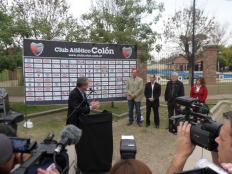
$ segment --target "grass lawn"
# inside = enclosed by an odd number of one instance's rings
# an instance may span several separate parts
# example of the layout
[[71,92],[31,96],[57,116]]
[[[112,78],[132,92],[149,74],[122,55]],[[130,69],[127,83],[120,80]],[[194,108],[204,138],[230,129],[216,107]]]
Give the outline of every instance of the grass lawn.
[[[26,129],[23,127],[23,123],[19,123],[19,128],[18,132],[19,136],[24,137],[32,138],[32,139],[40,141],[50,132],[54,132],[57,138],[59,138],[59,132],[64,128],[66,120],[67,111],[63,111],[61,112],[55,113],[42,116],[34,118],[31,118],[34,124],[34,128],[32,129]],[[127,111],[127,103],[121,102],[115,102],[115,104],[114,108],[111,108],[111,103],[103,103],[101,107],[101,109],[106,109],[120,114]],[[160,114],[160,128],[163,129],[167,128],[168,124],[168,116],[167,107],[163,106],[160,106],[159,110]],[[34,111],[41,111],[47,109],[53,109],[62,106],[52,105],[50,106],[30,106],[31,112]],[[208,102],[210,107],[212,107],[216,104],[217,100],[209,100]],[[151,123],[153,127],[153,111],[151,114]],[[142,112],[143,117],[145,118],[145,108]],[[20,107],[16,104],[14,108]],[[119,120],[115,118],[114,121],[116,122]],[[22,103],[20,105],[22,108]]]
[[[28,105],[27,108],[23,102],[11,102],[10,105],[11,109],[18,112],[25,113],[25,108],[28,114],[45,111],[53,109],[58,109],[66,106],[68,105]],[[106,102],[108,103],[101,103],[100,108],[98,109],[103,110],[107,110],[112,112],[116,114],[120,114],[124,113],[128,111],[128,107],[127,102],[114,102],[113,108],[111,102]]]
[[[124,113],[128,111],[128,105],[127,101],[123,101],[119,102],[114,102],[113,107],[112,106],[112,102],[103,103],[101,104],[99,109],[102,110],[106,110],[111,111],[111,112],[116,114],[120,114]],[[142,103],[142,107],[144,104],[145,103]]]
[[61,108],[66,106],[62,105],[36,105],[24,106],[26,105],[22,102],[11,102],[10,105],[11,109],[15,111],[20,112],[25,114],[25,113],[29,114],[39,112],[45,111],[53,109],[56,109]]
[[[34,140],[36,140],[40,142],[49,132],[52,132],[57,136],[55,137],[59,139],[59,132],[64,128],[67,116],[66,117],[67,113],[66,111],[62,111],[62,112],[55,113],[38,117],[34,118],[31,118],[34,124],[34,127],[31,129],[27,129],[23,127],[23,123],[19,123],[18,131],[18,135],[21,137],[25,137],[30,138]],[[161,123],[160,128],[166,128],[167,126],[167,112],[166,107],[160,107],[160,115]],[[145,118],[145,109],[142,113]],[[153,120],[153,116],[151,114],[151,121]],[[119,119],[114,119],[115,122],[119,121],[117,120]]]

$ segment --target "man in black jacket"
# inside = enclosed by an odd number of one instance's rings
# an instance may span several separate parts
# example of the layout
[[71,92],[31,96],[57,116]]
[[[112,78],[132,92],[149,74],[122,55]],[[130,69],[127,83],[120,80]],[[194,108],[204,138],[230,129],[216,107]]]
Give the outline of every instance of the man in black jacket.
[[88,90],[89,86],[89,82],[87,78],[85,77],[80,77],[77,79],[77,83],[76,88],[75,88],[70,92],[68,102],[68,109],[67,120],[67,124],[72,124],[78,127],[79,127],[79,117],[89,114],[91,109],[97,109],[99,106],[99,102],[95,101],[92,101],[89,105],[86,95],[86,91]]
[[156,82],[156,77],[155,75],[151,75],[150,78],[150,82],[148,82],[145,86],[144,94],[146,98],[146,127],[150,126],[150,118],[151,108],[153,108],[154,116],[155,127],[158,128],[159,128],[159,122],[160,124],[159,115],[159,110],[158,112],[159,104],[159,99],[161,92],[161,85]]
[[[172,80],[168,81],[165,92],[165,101],[167,102],[168,108],[169,127],[169,131],[175,133],[177,131],[175,126],[174,125],[172,120],[170,120],[170,117],[175,116],[173,115],[178,115],[179,113],[178,111],[180,106],[177,105],[175,100],[177,97],[184,96],[184,87],[182,82],[178,80],[178,73],[174,72],[171,75],[171,79]],[[174,113],[175,110],[175,114]]]

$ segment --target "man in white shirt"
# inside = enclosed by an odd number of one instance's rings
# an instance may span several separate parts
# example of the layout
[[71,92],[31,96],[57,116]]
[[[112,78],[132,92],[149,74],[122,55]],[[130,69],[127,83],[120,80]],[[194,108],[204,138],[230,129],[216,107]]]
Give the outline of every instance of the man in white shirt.
[[161,85],[156,82],[156,77],[155,75],[151,75],[150,78],[150,82],[148,82],[145,86],[144,94],[146,99],[146,127],[150,126],[150,118],[151,108],[153,109],[154,115],[154,119],[155,127],[158,128],[159,128],[160,121],[159,116],[159,110],[158,112],[159,104],[159,98],[161,94]]

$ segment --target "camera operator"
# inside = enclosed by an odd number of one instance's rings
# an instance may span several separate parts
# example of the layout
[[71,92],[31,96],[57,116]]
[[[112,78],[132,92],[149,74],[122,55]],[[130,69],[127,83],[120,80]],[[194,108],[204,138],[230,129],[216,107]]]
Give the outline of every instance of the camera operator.
[[11,141],[6,135],[2,134],[0,134],[0,173],[3,174],[8,174],[14,170],[14,169],[25,161],[30,157],[30,154],[23,153],[13,153],[13,148],[11,142]]
[[[171,174],[175,173],[180,172],[182,171],[187,160],[194,150],[195,149],[195,145],[191,143],[190,134],[191,125],[187,122],[180,122],[179,126],[178,127],[178,132],[176,144],[176,150],[174,158],[171,164],[166,173],[167,174]],[[223,168],[229,172],[230,172],[231,168],[230,169],[231,164],[224,164],[227,163],[232,163],[232,115],[225,117],[224,123],[222,127],[221,128],[219,135],[215,140],[217,142],[218,146],[218,152],[212,152],[212,158],[214,163],[221,166]]]

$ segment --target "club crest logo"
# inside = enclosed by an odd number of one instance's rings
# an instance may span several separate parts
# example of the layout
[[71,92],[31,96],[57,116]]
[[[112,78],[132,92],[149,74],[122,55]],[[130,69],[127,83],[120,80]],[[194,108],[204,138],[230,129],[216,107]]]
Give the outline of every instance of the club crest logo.
[[44,49],[44,44],[42,43],[36,43],[32,42],[30,45],[31,51],[35,56],[37,56],[41,55]]
[[132,54],[132,48],[130,47],[123,47],[122,49],[122,53],[125,58],[130,58]]

